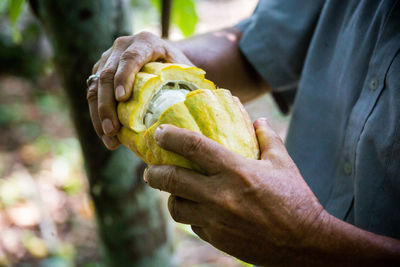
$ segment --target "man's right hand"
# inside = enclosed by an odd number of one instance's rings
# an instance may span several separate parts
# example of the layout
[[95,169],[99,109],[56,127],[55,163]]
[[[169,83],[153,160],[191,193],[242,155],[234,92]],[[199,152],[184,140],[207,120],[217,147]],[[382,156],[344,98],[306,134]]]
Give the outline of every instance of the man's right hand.
[[93,67],[92,74],[97,74],[99,78],[93,79],[89,85],[87,96],[92,122],[97,134],[102,140],[108,149],[114,149],[118,147],[120,143],[116,136],[120,128],[120,124],[117,116],[116,101],[126,101],[131,97],[133,84],[136,74],[147,62],[157,61],[179,63],[189,65],[193,65],[183,52],[176,48],[170,43],[161,39],[155,35],[147,32],[142,32],[136,35],[120,37],[115,40],[113,46],[104,52],[99,60]]

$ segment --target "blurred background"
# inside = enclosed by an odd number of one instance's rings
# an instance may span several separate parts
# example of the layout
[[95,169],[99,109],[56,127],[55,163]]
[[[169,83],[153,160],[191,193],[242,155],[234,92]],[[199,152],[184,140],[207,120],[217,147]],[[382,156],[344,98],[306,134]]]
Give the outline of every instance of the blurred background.
[[[84,162],[89,153],[83,153],[74,125],[77,116],[70,108],[77,104],[72,100],[71,85],[65,81],[71,71],[65,70],[66,59],[59,59],[60,51],[64,51],[57,35],[57,18],[48,16],[49,9],[54,7],[44,1],[0,0],[0,266],[108,266],[104,261],[104,257],[112,258],[109,253],[112,241],[102,246],[98,236],[104,236],[106,241],[114,238],[106,233],[112,230],[106,226],[117,219],[110,215],[106,216],[101,201],[117,201],[110,197],[95,201],[100,187],[86,175],[93,173],[91,165]],[[175,223],[166,215],[167,241],[159,239],[168,244],[164,252],[144,253],[141,247],[148,244],[145,233],[130,249],[136,253],[132,263],[119,266],[245,266],[245,264],[215,249],[192,234],[189,228]],[[257,4],[257,0],[175,0],[171,9],[170,39],[177,40],[196,34],[231,26],[250,15]],[[161,35],[160,16],[161,5],[159,0],[132,0],[126,3],[129,8],[124,8],[128,32],[135,33],[145,30]],[[281,115],[269,94],[245,105],[253,120],[263,115],[269,118],[274,128],[284,139],[289,117]],[[94,5],[79,14],[83,18],[103,7]],[[98,51],[91,59],[91,66],[105,48],[96,47]],[[166,196],[161,195],[161,214],[166,210]],[[147,195],[157,195],[162,194],[147,188]],[[79,43],[74,49],[84,49],[85,43]],[[81,88],[85,87],[85,80],[80,77]],[[95,216],[96,205],[100,215]],[[81,141],[85,138],[78,132]],[[142,176],[139,167],[137,176]],[[86,78],[87,73],[78,74]],[[94,203],[89,192],[94,196]],[[114,236],[121,234],[115,231]],[[85,93],[83,88],[83,101]]]

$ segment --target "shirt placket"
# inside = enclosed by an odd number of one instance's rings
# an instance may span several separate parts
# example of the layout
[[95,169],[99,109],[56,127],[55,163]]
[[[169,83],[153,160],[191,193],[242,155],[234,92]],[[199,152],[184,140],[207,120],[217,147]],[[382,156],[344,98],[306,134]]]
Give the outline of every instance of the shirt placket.
[[394,39],[389,35],[393,32],[389,25],[384,30],[379,40],[371,58],[366,78],[360,95],[356,103],[353,108],[349,118],[344,139],[341,160],[332,191],[331,196],[326,206],[327,210],[336,216],[343,219],[346,215],[351,205],[354,195],[354,184],[357,174],[357,148],[365,125],[384,87],[385,76],[392,60],[397,52],[399,46],[394,41],[388,42],[387,40]]

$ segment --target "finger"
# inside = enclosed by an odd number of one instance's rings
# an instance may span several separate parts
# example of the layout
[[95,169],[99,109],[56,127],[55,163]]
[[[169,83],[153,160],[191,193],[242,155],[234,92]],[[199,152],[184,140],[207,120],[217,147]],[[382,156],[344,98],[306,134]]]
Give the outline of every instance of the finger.
[[98,115],[97,100],[97,80],[93,80],[93,81],[90,85],[87,94],[87,98],[89,106],[89,110],[93,126],[96,132],[96,133],[102,140],[108,149],[116,149],[120,144],[119,140],[115,137],[109,137],[105,135],[104,135],[100,119]]
[[154,137],[159,145],[163,148],[181,155],[193,162],[197,164],[209,174],[216,174],[223,170],[229,170],[240,162],[241,156],[229,150],[218,143],[206,137],[202,134],[183,129],[170,125],[161,125],[155,130]]
[[[98,85],[99,79],[97,78],[93,78],[90,83],[89,86],[87,93],[87,99],[89,103],[90,101],[89,106],[90,110],[93,110],[93,113],[96,114],[95,118],[98,118],[98,112],[96,109],[95,113],[93,108],[94,104],[94,100],[96,103],[96,108],[97,110],[98,92]],[[110,48],[104,52],[101,57],[95,64],[92,69],[92,74],[98,74],[99,67],[101,70],[105,63],[111,53],[111,48]],[[96,128],[96,132],[99,136],[99,133]]]
[[114,76],[119,63],[119,59],[121,55],[126,48],[130,44],[126,39],[130,37],[118,37],[114,43],[113,48],[108,58],[103,67],[99,67],[100,71],[100,79],[98,93],[98,111],[100,119],[102,124],[102,128],[105,135],[109,136],[113,136],[119,131],[120,125],[117,114],[116,108],[116,104],[114,94]]
[[206,222],[204,214],[201,210],[201,205],[198,203],[176,196],[171,195],[168,200],[168,208],[171,216],[176,222],[200,226],[206,226]]
[[100,60],[98,60],[95,64],[92,69],[92,74],[98,73],[97,72],[101,62],[101,58]]
[[196,226],[197,225],[192,225],[191,228],[193,232],[197,235],[203,240],[207,242],[211,241],[210,240],[208,236],[202,227]]
[[157,60],[164,57],[166,51],[160,43],[161,41],[152,34],[147,32],[143,32],[135,36],[135,40],[120,56],[118,68],[115,75],[114,84],[116,92],[116,99],[119,101],[126,101],[131,95],[133,85],[136,73],[148,62]]
[[[101,138],[106,147],[111,150],[116,149],[120,144],[119,140],[115,137],[108,137],[104,134],[98,112],[98,85],[99,83],[98,78],[94,78],[88,88],[87,97],[91,119],[95,130],[97,135]],[[92,70],[92,74],[98,73],[98,71],[102,69],[110,56],[112,51],[112,47],[104,52],[101,57],[99,61],[94,65]]]
[[186,56],[183,52],[175,47],[169,42],[165,42],[164,45],[166,53],[165,54],[163,59],[167,62],[184,64],[190,66],[195,66]]
[[281,138],[278,135],[271,127],[268,122],[266,118],[260,118],[255,121],[254,125],[259,144],[261,152],[261,159],[264,160],[279,157],[282,155],[282,150],[286,153],[286,149]]
[[197,202],[206,202],[211,199],[214,194],[215,196],[215,187],[211,183],[211,177],[204,176],[192,170],[170,165],[151,165],[145,170],[144,177],[145,181],[152,187],[172,194],[183,198]]
[[100,138],[102,137],[103,133],[100,120],[98,116],[97,105],[98,95],[97,91],[98,87],[97,86],[98,82],[98,78],[94,78],[89,85],[89,87],[87,93],[87,99],[89,106],[89,110],[92,123],[95,130],[97,134]]
[[[91,81],[88,87],[87,95],[87,99],[89,106],[90,114],[92,121],[94,127],[97,134],[100,138],[103,134],[102,128],[101,127],[101,123],[98,114],[97,106],[98,96],[98,86],[99,78],[94,77]],[[99,67],[102,70],[101,66],[103,66],[111,53],[111,48],[110,48],[103,53],[100,59],[95,64],[92,69],[92,74],[98,74]]]
[[118,148],[120,144],[120,142],[117,137],[113,136],[112,137],[105,135],[104,134],[101,138],[105,146],[110,150],[114,150]]

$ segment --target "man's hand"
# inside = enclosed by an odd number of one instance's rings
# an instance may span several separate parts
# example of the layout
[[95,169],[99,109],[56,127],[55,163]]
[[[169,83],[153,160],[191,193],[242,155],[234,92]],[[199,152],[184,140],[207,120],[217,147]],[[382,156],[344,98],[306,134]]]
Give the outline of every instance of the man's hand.
[[303,179],[297,168],[287,153],[282,141],[270,127],[265,119],[259,119],[254,124],[261,151],[261,160],[252,160],[246,159],[202,135],[168,125],[162,125],[155,132],[155,139],[161,147],[179,154],[194,162],[206,171],[206,176],[184,168],[172,166],[150,166],[145,172],[145,179],[151,187],[172,193],[167,204],[174,221],[192,225],[192,229],[199,237],[231,255],[250,263],[261,265],[298,266],[400,266],[400,241],[368,232],[346,223],[328,214],[322,207]]
[[93,67],[92,74],[99,74],[99,80],[95,79],[90,83],[87,98],[89,105],[92,122],[97,134],[109,149],[114,149],[119,146],[119,142],[115,135],[119,132],[120,124],[117,116],[116,101],[127,101],[131,96],[132,92],[132,88],[136,73],[147,63],[153,61],[158,61],[187,64],[185,65],[192,65],[189,59],[178,49],[173,46],[169,43],[148,32],[143,32],[136,35],[117,38],[111,48],[104,52],[100,59]]
[[259,119],[254,124],[262,153],[260,161],[246,159],[202,135],[168,125],[162,125],[155,131],[155,138],[161,147],[184,156],[197,164],[206,171],[206,176],[190,170],[173,166],[150,166],[145,173],[145,178],[150,186],[172,193],[168,204],[171,215],[175,221],[191,225],[194,232],[201,238],[218,248],[238,258],[254,264],[278,264],[292,250],[301,246],[307,236],[312,236],[316,232],[321,221],[321,216],[325,216],[324,210],[302,178],[296,166],[288,155],[280,138],[270,127],[265,119]]
[[117,116],[116,101],[127,101],[131,96],[133,83],[137,72],[147,63],[153,61],[159,61],[192,65],[198,66],[207,71],[207,77],[218,85],[229,89],[244,102],[252,99],[270,90],[267,85],[242,55],[239,49],[239,41],[242,33],[235,27],[200,35],[174,43],[163,40],[149,32],[143,32],[136,35],[117,38],[111,48],[104,52],[100,59],[93,67],[92,74],[97,74],[99,78],[91,80],[87,94],[92,122],[97,134],[109,149],[115,149],[120,143],[115,136],[121,127]]

